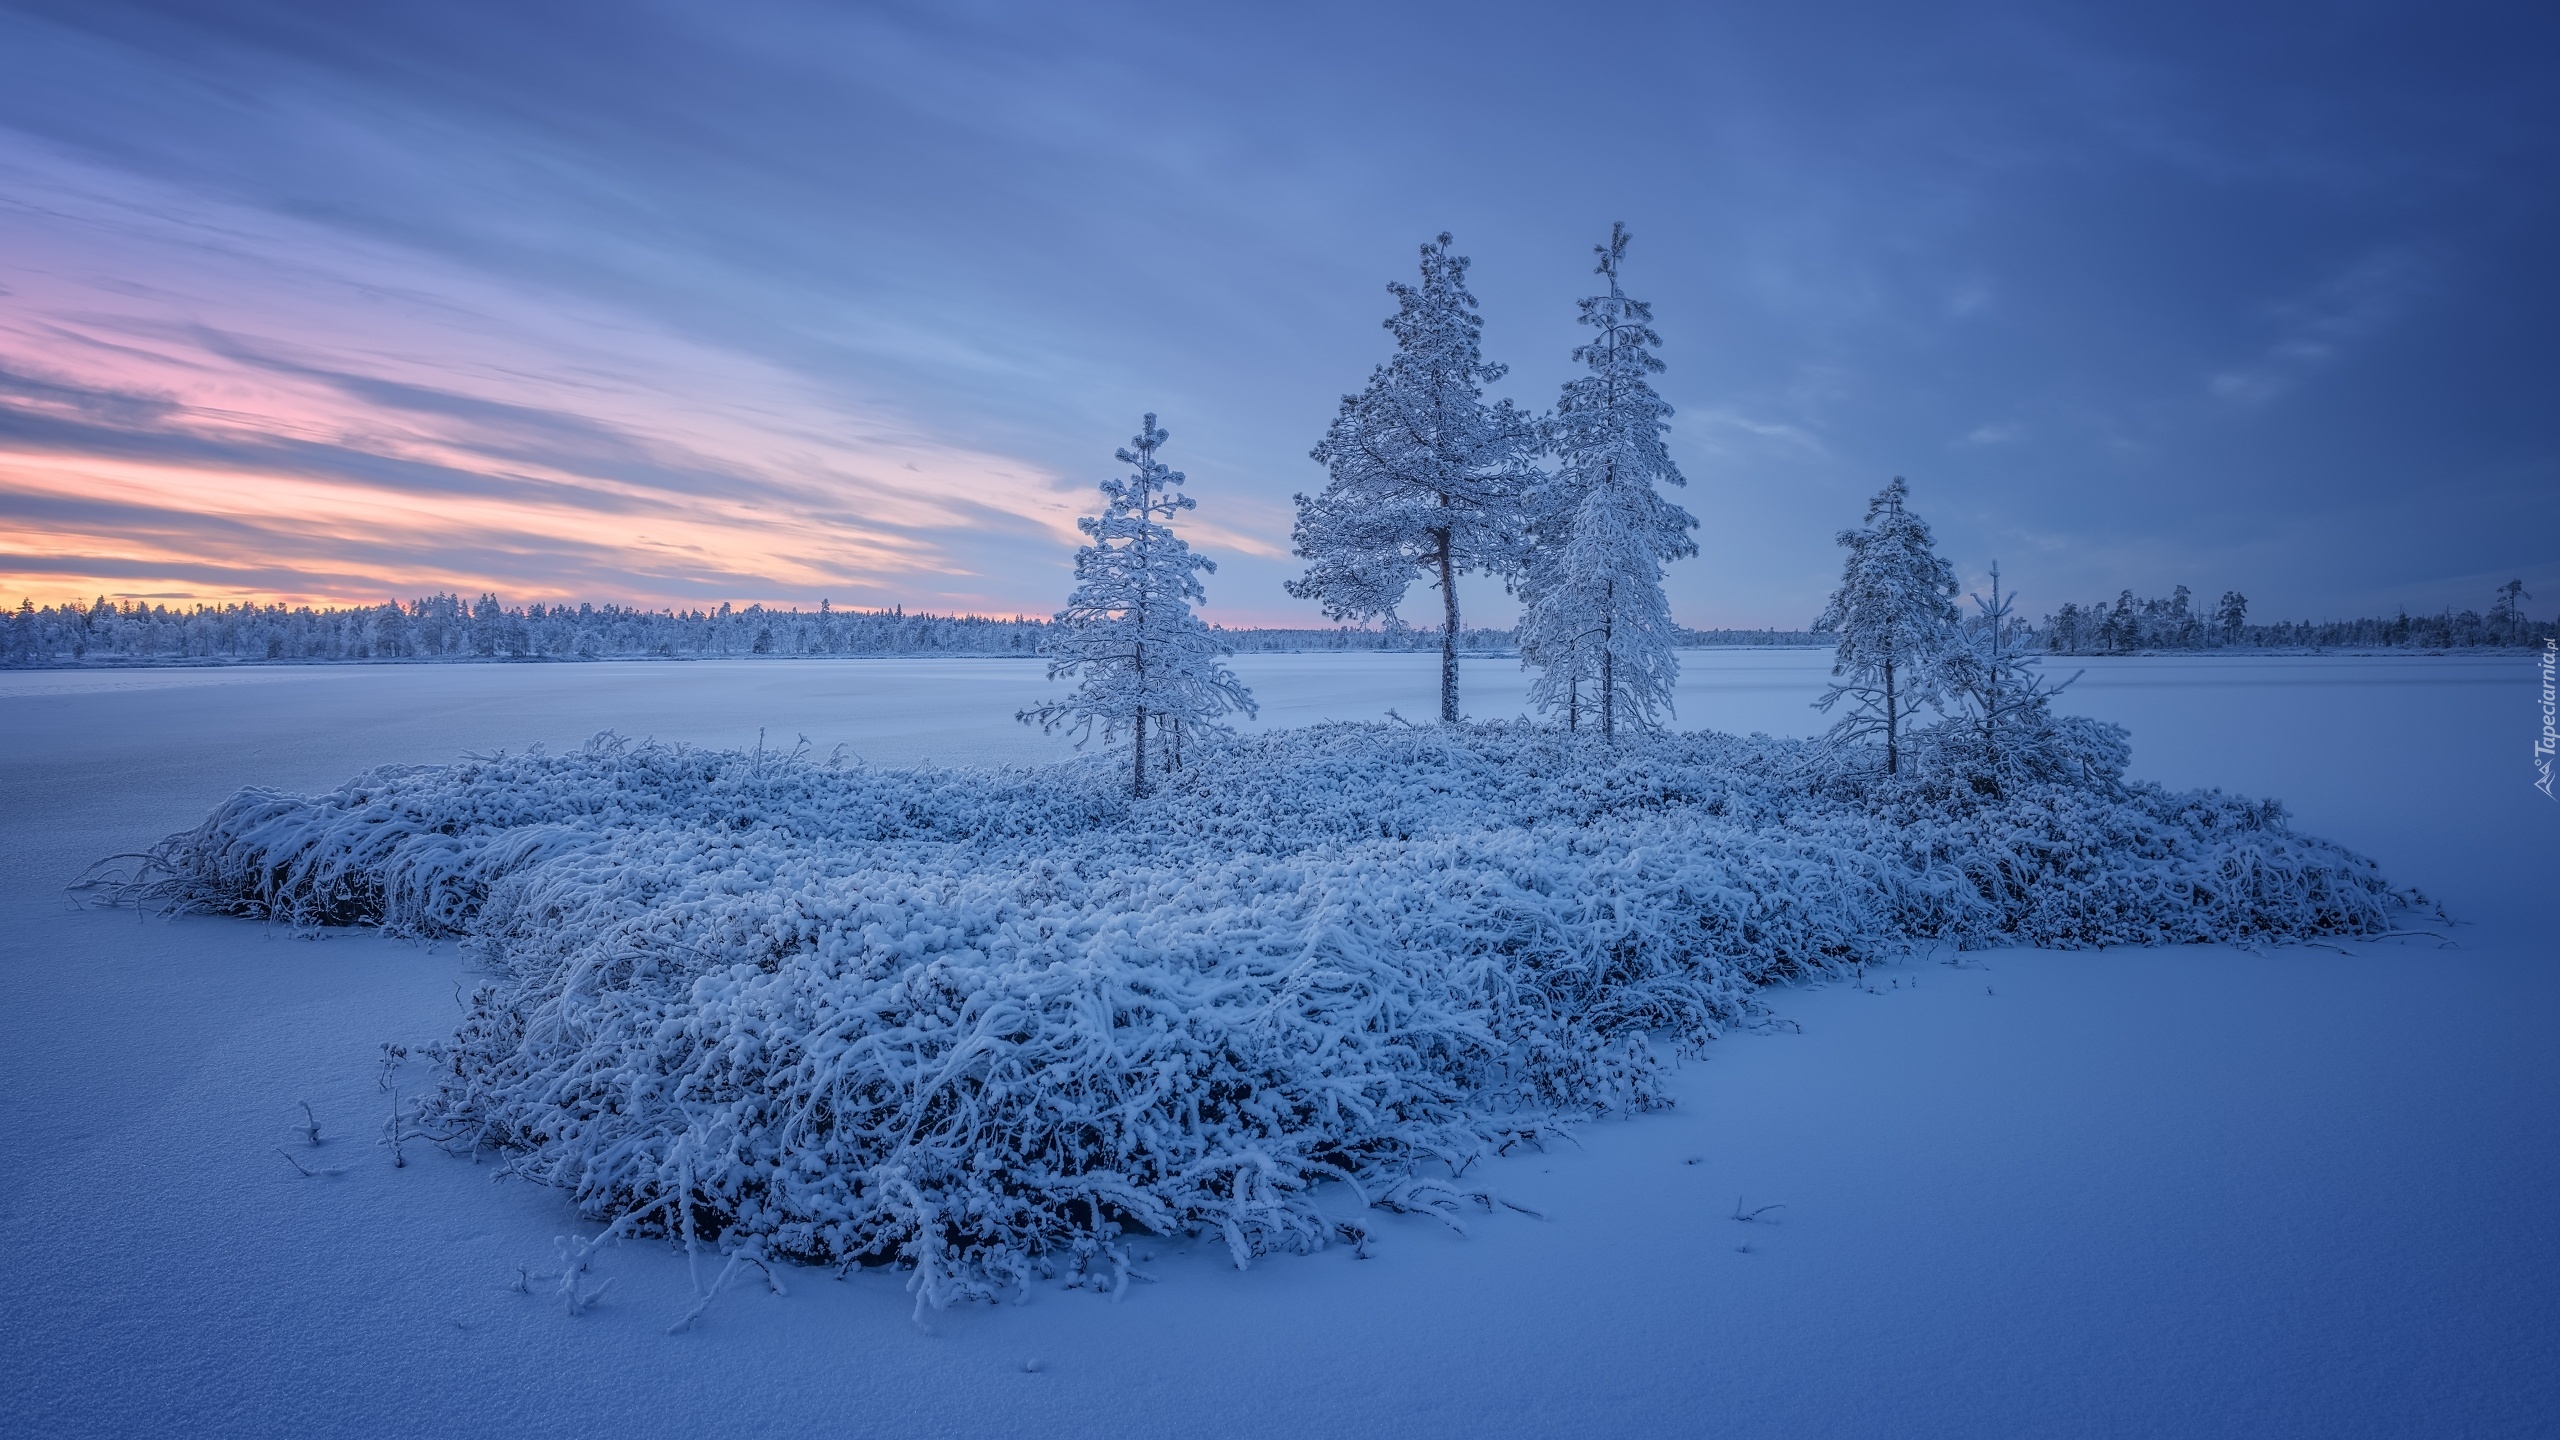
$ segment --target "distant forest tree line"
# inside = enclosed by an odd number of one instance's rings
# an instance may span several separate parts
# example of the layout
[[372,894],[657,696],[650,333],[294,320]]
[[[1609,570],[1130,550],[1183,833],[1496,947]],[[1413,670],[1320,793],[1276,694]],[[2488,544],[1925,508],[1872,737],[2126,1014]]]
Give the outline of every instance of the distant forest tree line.
[[[941,615],[903,610],[775,609],[758,605],[677,611],[608,604],[504,604],[489,594],[471,602],[443,593],[412,602],[340,608],[244,604],[185,607],[108,601],[40,608],[25,599],[0,628],[0,665],[20,668],[151,663],[473,662],[484,661],[932,656],[1039,656],[1053,624],[1049,619]],[[1220,629],[1225,641],[1238,653],[1437,650],[1439,630],[1393,626]],[[1800,630],[1681,630],[1683,646],[1805,646],[1818,641]],[[1471,652],[1509,652],[1516,647],[1512,630],[1482,627],[1465,630],[1460,643]]]
[[2517,580],[2496,588],[2488,612],[2449,609],[2434,615],[2411,615],[2404,609],[2393,617],[2316,621],[2251,622],[2245,595],[2228,590],[2208,609],[2198,604],[2186,585],[2177,586],[2168,598],[2139,598],[2126,589],[2114,600],[2084,607],[2072,602],[2045,616],[2035,636],[2049,652],[2081,656],[2169,650],[2383,648],[2440,649],[2537,645],[2560,634],[2560,624],[2528,618],[2521,603],[2532,597]]
[[[492,595],[468,602],[442,593],[412,602],[338,608],[243,604],[183,607],[106,600],[42,608],[24,600],[0,629],[0,665],[20,668],[143,663],[376,662],[951,656],[1038,656],[1053,622],[1045,618],[990,618],[883,609],[776,609],[758,605],[677,611],[608,604],[502,604]],[[2560,636],[2560,624],[2526,617],[2519,605],[2530,593],[2502,587],[2487,609],[2340,620],[2257,622],[2222,601],[2206,608],[2181,586],[2169,596],[2063,606],[2030,631],[2027,642],[2059,655],[2096,655],[2178,650],[2429,649],[2535,646]],[[1235,653],[1437,650],[1443,638],[1438,627],[1379,626],[1220,629]],[[1830,639],[1803,630],[1678,628],[1680,647],[1812,647]],[[1515,653],[1518,635],[1510,628],[1468,627],[1458,641],[1467,653]]]

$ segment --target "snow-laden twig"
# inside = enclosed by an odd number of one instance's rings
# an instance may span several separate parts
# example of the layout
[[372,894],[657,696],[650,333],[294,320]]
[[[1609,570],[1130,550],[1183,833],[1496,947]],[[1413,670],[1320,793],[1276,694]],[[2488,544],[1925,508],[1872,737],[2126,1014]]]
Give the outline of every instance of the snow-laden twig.
[[708,1309],[713,1301],[744,1268],[751,1267],[760,1272],[770,1292],[778,1296],[787,1293],[786,1287],[755,1247],[750,1246],[731,1253],[726,1264],[708,1286],[697,1286],[695,1301],[666,1331],[672,1335],[690,1329]]
[[275,1151],[292,1166],[302,1178],[325,1178],[338,1176],[344,1173],[343,1167],[323,1167],[316,1170],[305,1166],[288,1151],[279,1145]]
[[579,1316],[599,1301],[615,1282],[612,1276],[592,1287],[581,1284],[596,1251],[628,1235],[669,1207],[672,1196],[663,1197],[647,1205],[623,1212],[594,1237],[555,1236],[555,1248],[562,1262],[554,1292],[568,1316]]

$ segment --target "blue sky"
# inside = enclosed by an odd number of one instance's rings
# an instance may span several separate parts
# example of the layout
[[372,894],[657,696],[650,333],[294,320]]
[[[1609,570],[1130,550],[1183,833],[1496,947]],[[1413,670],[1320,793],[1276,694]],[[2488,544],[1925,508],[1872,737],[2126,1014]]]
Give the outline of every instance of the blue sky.
[[[1692,625],[1804,625],[1838,573],[1831,535],[1897,472],[1967,578],[1997,559],[2033,611],[2115,592],[2242,588],[2266,617],[2479,606],[2511,575],[2560,605],[2560,372],[2559,27],[2548,8],[2127,6],[1211,7],[524,4],[140,6],[0,4],[0,581],[24,594],[367,600],[454,588],[524,597],[1049,611],[1067,590],[1073,518],[1144,410],[1160,412],[1195,494],[1215,616],[1256,623],[1314,619],[1284,593],[1291,494],[1323,483],[1306,450],[1384,350],[1385,289],[1442,228],[1470,255],[1505,393],[1543,408],[1566,377],[1594,242],[1628,222],[1630,291],[1654,301],[1701,555],[1671,568],[1674,615]],[[1507,619],[1494,584],[1461,587],[1473,616]]]

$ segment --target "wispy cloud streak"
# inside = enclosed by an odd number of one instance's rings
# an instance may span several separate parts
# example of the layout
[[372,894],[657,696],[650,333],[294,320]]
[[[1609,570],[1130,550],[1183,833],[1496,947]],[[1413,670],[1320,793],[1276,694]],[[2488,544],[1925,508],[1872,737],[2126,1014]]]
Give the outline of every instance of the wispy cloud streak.
[[[483,277],[108,175],[21,146],[5,154],[0,327],[0,587],[86,585],[349,600],[429,586],[497,589],[518,597],[900,601],[1018,608],[1050,585],[986,554],[991,539],[1055,558],[1072,535],[1073,497],[1058,478],[1018,460],[905,433],[895,416],[817,397],[800,377],[541,292],[510,292]],[[189,242],[204,232],[232,241],[211,252]],[[84,524],[67,501],[97,500]]]
[[[1385,283],[1443,228],[1468,252],[1504,394],[1542,409],[1569,374],[1591,243],[1622,218],[1639,236],[1629,278],[1655,304],[1702,555],[1670,572],[1674,613],[1691,624],[1803,624],[1837,575],[1830,537],[1886,475],[1908,474],[1954,556],[2036,555],[2079,587],[2237,584],[2275,608],[2338,612],[2397,595],[2388,576],[2508,570],[2560,591],[2560,572],[2496,511],[2519,477],[2560,478],[2554,420],[2560,107],[2547,80],[2560,22],[2524,7],[2344,11],[2306,32],[2295,16],[2181,0],[2111,12],[1975,0],[1944,7],[1620,6],[1601,23],[1535,6],[843,6],[796,0],[596,9],[573,0],[449,0],[430,6],[0,0],[0,599],[116,593],[369,599],[433,588],[671,603],[754,599],[1045,611],[1067,590],[1074,518],[1143,410],[1171,427],[1220,619],[1313,621],[1286,595],[1290,494],[1322,483],[1306,449],[1384,350]],[[2250,543],[2315,505],[2362,518],[2313,552]],[[1611,36],[1605,104],[1563,36]],[[1470,580],[1469,615],[1500,619],[1499,587]]]

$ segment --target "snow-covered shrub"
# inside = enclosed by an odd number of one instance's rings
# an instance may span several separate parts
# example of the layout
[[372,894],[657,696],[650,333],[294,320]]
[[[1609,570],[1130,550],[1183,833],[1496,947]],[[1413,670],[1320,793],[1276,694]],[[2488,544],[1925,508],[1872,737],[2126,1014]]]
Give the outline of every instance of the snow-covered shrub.
[[[1927,793],[1949,784],[1970,788],[1987,804],[2013,793],[2048,785],[2109,791],[2119,787],[2131,755],[2130,736],[2123,727],[2081,716],[2055,715],[2043,706],[2022,707],[2006,716],[1996,745],[1986,744],[1981,723],[1974,715],[1957,714],[1911,731],[1906,747],[1907,771],[1898,779]],[[1836,770],[1860,765],[1871,772],[1880,767],[1855,748],[1843,748],[1831,758]],[[1896,790],[1894,783],[1849,775],[1858,793],[1878,795]]]
[[1226,740],[1144,800],[1129,799],[1109,759],[1009,770],[837,768],[787,757],[596,741],[574,754],[478,757],[447,767],[382,769],[314,799],[243,791],[195,831],[170,838],[122,894],[234,912],[469,938],[488,971],[424,1117],[454,1145],[515,1151],[515,1168],[637,1228],[822,1262],[910,1264],[921,1304],[988,1295],[1064,1266],[1101,1284],[1122,1284],[1130,1228],[1222,1235],[1239,1260],[1356,1234],[1363,1205],[1450,1212],[1473,1154],[1538,1134],[1561,1117],[1658,1105],[1666,1056],[1758,1014],[1757,988],[1933,943],[2081,945],[2376,933],[2403,902],[2368,862],[2287,829],[2277,806],[2120,782],[2022,785],[1993,802],[1969,786],[1815,776],[1823,747],[1697,732],[1619,743],[1530,726],[1331,726]]

